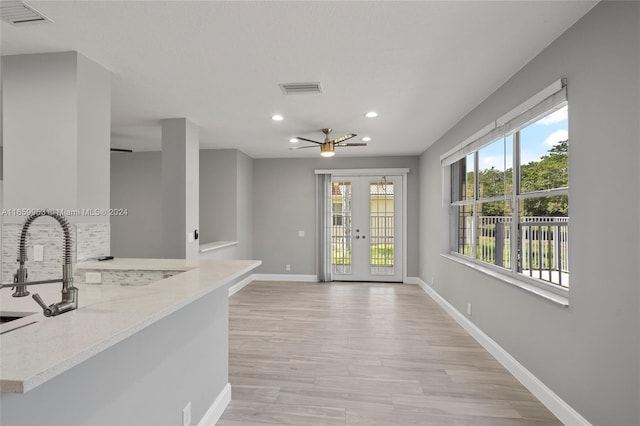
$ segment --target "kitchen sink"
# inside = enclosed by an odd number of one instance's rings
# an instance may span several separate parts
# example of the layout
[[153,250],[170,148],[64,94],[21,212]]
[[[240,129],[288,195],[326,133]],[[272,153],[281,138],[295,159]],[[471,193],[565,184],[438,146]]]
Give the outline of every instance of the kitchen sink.
[[22,318],[22,316],[8,315],[0,315],[0,324],[9,322]]
[[34,314],[36,312],[16,312],[0,311],[0,324],[9,322],[23,318],[30,315]]
[[0,311],[0,334],[2,334],[19,329],[38,322],[37,317],[29,318],[28,317],[35,314],[37,312],[22,312],[4,311]]

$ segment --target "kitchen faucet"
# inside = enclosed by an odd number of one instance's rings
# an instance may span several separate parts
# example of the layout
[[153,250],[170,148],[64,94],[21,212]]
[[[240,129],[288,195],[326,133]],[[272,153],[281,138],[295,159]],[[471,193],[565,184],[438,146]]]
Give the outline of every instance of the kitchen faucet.
[[[68,311],[76,309],[78,305],[78,289],[73,286],[72,245],[69,223],[65,217],[57,212],[44,209],[46,210],[40,210],[28,216],[21,230],[18,246],[18,258],[19,266],[14,278],[14,283],[0,284],[0,289],[6,287],[13,287],[16,291],[11,295],[14,297],[21,297],[28,296],[29,292],[26,287],[32,285],[62,282],[62,301],[47,306],[38,294],[33,294],[32,298],[42,307],[43,313],[46,317],[55,316]],[[27,269],[25,263],[27,259],[26,250],[26,244],[27,232],[29,227],[33,221],[42,216],[48,216],[56,219],[62,228],[64,236],[62,278],[29,282]]]

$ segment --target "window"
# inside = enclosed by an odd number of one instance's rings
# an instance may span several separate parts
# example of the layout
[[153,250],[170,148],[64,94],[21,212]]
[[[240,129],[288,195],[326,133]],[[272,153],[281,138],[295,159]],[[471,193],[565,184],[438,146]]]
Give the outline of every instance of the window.
[[569,248],[568,151],[569,138],[566,94],[564,87],[560,96],[556,93],[544,101],[500,126],[494,128],[480,138],[463,147],[443,160],[443,165],[449,168],[451,179],[450,221],[451,225],[451,251],[475,261],[521,277],[525,276],[534,283],[544,282],[558,288],[569,288],[568,252]]

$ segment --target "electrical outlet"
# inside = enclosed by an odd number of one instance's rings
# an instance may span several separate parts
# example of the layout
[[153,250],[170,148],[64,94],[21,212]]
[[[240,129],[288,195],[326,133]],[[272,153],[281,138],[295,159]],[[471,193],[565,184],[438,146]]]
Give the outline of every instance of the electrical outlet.
[[285,271],[290,272],[291,270],[291,265],[287,264],[286,266],[285,264]]
[[298,233],[298,237],[304,237],[305,235],[305,231],[303,230],[299,230]]
[[191,402],[188,402],[182,411],[182,420],[183,418],[182,425],[185,426],[190,426],[191,424]]
[[472,307],[471,303],[468,303],[467,306],[467,315],[470,316],[472,315]]
[[44,260],[44,245],[40,245],[36,244],[38,245],[34,245],[34,261],[39,262],[45,261]]
[[85,283],[90,284],[97,284],[101,283],[101,272],[86,272],[85,275]]

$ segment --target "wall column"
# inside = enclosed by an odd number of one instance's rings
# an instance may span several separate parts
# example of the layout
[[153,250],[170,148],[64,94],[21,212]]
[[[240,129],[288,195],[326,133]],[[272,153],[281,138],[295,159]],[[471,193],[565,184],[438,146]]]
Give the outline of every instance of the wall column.
[[[2,191],[2,282],[10,280],[16,266],[15,254],[19,232],[28,214],[35,209],[59,209],[72,225],[72,234],[74,263],[110,253],[110,167],[111,77],[110,72],[77,52],[52,53],[2,56]],[[32,262],[29,272],[31,280],[59,278],[62,258],[60,254],[62,235],[59,225],[53,219],[43,218],[30,228],[26,257]],[[43,257],[37,261],[33,255],[34,244],[43,246]]]
[[164,256],[168,258],[197,259],[199,254],[199,243],[194,234],[199,225],[199,129],[194,123],[185,118],[162,119],[162,151],[161,155],[162,171],[162,223]]
[[[83,214],[83,209],[100,212],[110,207],[110,154],[111,84],[109,71],[76,52],[4,56],[2,64],[3,90],[2,94],[4,205],[5,209],[36,209],[49,208],[78,211],[69,218],[71,222],[109,223],[109,214]],[[25,218],[19,215],[4,215],[5,223],[22,223]]]

